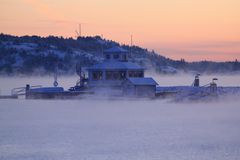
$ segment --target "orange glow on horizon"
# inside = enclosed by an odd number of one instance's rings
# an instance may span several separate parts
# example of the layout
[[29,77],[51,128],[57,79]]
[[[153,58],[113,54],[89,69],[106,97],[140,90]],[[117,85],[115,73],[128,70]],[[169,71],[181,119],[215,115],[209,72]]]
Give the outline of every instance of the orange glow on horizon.
[[130,36],[132,33],[134,40],[134,44],[146,48],[150,50],[154,50],[162,55],[175,59],[183,58],[190,61],[205,60],[224,61],[240,59],[240,1],[236,0],[210,0],[195,1],[193,0],[170,0],[166,1],[152,0],[147,1],[135,0],[124,0],[120,1],[104,0],[88,0],[90,1],[79,0],[2,0],[0,8],[2,14],[0,16],[0,32],[17,35],[36,35],[45,36],[52,35],[68,37],[75,37],[75,31],[78,27],[78,23],[82,23],[82,32],[84,36],[91,35],[102,35],[106,38],[126,44],[130,44]]

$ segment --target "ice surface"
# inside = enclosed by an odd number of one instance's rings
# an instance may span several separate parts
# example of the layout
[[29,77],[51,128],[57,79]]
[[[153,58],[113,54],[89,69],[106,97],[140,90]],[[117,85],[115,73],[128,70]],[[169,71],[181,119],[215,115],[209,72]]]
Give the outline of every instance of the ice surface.
[[[122,101],[90,100],[21,100],[0,100],[0,160],[57,160],[61,159],[72,160],[127,160],[125,159],[137,160],[238,160],[240,156],[240,101],[232,101],[217,103],[168,103],[164,101],[154,100],[150,101]],[[43,78],[25,79],[0,78],[0,84],[1,88],[10,84],[17,87],[25,82],[29,83],[33,82],[47,85],[52,83],[52,78],[43,80]],[[64,82],[60,76],[59,83],[68,86],[74,82],[71,78],[66,78]]]

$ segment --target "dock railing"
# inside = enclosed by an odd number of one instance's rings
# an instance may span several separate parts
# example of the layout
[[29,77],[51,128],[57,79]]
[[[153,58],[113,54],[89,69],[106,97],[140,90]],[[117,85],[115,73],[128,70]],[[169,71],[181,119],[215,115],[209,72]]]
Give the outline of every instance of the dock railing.
[[[11,95],[17,95],[18,96],[27,94],[26,93],[26,87],[19,87],[17,88],[13,88],[11,91]],[[40,85],[36,85],[34,86],[30,86],[30,89],[39,88],[43,87]]]

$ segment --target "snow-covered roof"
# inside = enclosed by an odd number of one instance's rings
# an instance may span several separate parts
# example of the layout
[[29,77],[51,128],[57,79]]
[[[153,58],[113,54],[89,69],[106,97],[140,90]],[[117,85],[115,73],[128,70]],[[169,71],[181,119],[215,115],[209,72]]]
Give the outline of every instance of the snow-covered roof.
[[128,53],[128,51],[118,46],[114,46],[116,47],[113,47],[104,51],[104,53]]
[[128,78],[127,80],[131,82],[132,84],[137,85],[158,85],[158,84],[153,78],[149,77],[146,77],[142,78]]
[[119,70],[123,69],[124,70],[144,70],[144,68],[136,64],[131,62],[127,62],[113,61],[103,61],[105,62],[94,65],[93,66],[88,68],[88,70],[100,70],[104,69],[109,70],[107,69],[111,70],[112,69]]

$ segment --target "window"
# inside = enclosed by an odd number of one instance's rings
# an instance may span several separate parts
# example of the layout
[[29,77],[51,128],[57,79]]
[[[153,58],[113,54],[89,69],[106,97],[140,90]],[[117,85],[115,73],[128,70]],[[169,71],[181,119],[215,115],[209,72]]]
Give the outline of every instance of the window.
[[111,80],[113,76],[112,77],[112,72],[111,71],[107,71],[106,74],[106,80]]
[[110,55],[108,53],[106,56],[106,59],[110,59]]
[[129,71],[128,73],[129,77],[143,77],[144,75],[143,71]]
[[125,71],[121,71],[120,74],[120,78],[122,79],[126,79],[126,72]]
[[95,71],[91,74],[93,74],[93,80],[102,80],[102,71]]
[[127,54],[123,55],[123,61],[127,61],[127,55],[125,55]]
[[107,71],[106,74],[106,80],[122,80],[126,78],[126,72],[124,71]]
[[115,59],[119,59],[119,55],[117,54],[116,54],[112,57]]

